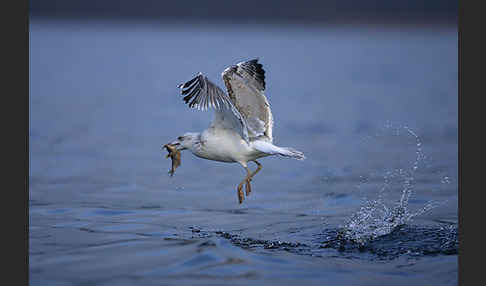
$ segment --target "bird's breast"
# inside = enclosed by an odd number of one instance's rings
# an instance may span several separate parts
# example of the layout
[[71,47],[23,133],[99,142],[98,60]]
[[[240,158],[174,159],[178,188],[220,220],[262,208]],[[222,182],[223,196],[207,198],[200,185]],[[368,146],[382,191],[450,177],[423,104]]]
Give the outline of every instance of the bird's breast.
[[224,162],[231,162],[246,161],[245,159],[252,150],[244,140],[237,133],[230,129],[211,129],[211,128],[202,133],[201,137],[201,141],[198,147],[192,150],[195,156],[207,159]]

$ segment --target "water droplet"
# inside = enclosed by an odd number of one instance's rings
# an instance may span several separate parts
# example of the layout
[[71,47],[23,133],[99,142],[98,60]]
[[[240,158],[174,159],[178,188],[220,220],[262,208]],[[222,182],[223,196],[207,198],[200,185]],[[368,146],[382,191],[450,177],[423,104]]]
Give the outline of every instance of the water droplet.
[[441,183],[448,184],[450,183],[450,178],[448,176],[444,176],[441,180]]

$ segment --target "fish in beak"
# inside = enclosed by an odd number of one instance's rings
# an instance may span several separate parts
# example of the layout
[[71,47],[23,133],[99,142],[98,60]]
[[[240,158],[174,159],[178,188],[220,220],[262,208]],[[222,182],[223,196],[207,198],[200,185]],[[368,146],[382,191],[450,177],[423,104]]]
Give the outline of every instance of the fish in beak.
[[171,158],[172,160],[172,168],[168,172],[172,178],[176,169],[178,167],[181,165],[181,153],[179,148],[181,148],[181,144],[177,141],[174,141],[174,142],[166,144],[162,147],[165,148],[168,152],[168,153],[165,158]]

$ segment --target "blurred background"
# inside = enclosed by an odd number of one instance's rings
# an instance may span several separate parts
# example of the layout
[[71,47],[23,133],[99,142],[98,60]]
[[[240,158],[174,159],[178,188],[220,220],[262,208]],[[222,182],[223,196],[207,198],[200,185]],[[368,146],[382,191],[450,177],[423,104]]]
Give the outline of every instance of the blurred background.
[[[170,244],[167,239],[201,241],[191,237],[189,227],[229,231],[244,236],[309,242],[322,228],[339,226],[363,205],[363,198],[372,199],[382,194],[392,206],[403,193],[405,179],[413,178],[414,193],[408,202],[411,210],[421,209],[432,200],[441,204],[416,219],[427,226],[439,221],[457,224],[458,72],[457,1],[441,0],[388,1],[384,0],[298,1],[91,1],[30,0],[29,97],[30,279],[32,285],[90,282],[100,284],[130,285],[134,281],[147,285],[169,284],[189,276],[189,284],[222,282],[231,279],[232,283],[263,282],[280,284],[298,276],[311,284],[322,278],[346,284],[367,279],[400,285],[415,280],[416,285],[453,284],[457,279],[456,261],[449,259],[418,262],[413,275],[392,263],[390,269],[408,274],[403,277],[366,268],[363,260],[344,265],[337,261],[288,257],[279,252],[258,256],[210,238],[217,248],[202,251],[186,244]],[[235,188],[245,173],[241,166],[199,159],[187,152],[182,152],[182,164],[171,179],[167,174],[170,165],[161,146],[186,132],[200,132],[209,126],[213,113],[188,109],[182,101],[177,86],[200,72],[224,89],[220,74],[227,66],[258,57],[266,72],[266,94],[273,111],[275,144],[302,150],[308,158],[303,162],[275,157],[262,159],[263,169],[252,181],[253,193],[242,205],[238,205]],[[356,275],[344,276],[338,273],[343,266]],[[228,257],[244,261],[235,265]]]
[[206,1],[165,1],[147,0],[137,1],[121,0],[87,1],[77,0],[67,1],[55,0],[31,1],[31,15],[35,17],[65,19],[78,19],[91,20],[96,19],[130,21],[128,20],[141,21],[155,20],[164,21],[191,21],[244,23],[255,22],[264,24],[273,22],[303,24],[364,24],[369,23],[382,24],[419,25],[423,24],[446,25],[454,26],[456,24],[458,9],[457,1],[447,0],[438,0],[422,1],[418,0],[398,1],[374,0],[361,1],[355,0],[329,0],[325,1],[309,0],[303,0],[298,3],[289,0],[275,1],[257,1],[253,0],[239,1],[210,0]]

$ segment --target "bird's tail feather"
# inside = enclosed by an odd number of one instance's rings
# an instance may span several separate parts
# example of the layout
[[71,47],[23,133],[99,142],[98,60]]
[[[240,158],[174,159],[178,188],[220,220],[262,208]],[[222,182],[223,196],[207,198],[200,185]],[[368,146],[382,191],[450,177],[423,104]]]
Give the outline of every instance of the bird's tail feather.
[[278,154],[287,157],[288,157],[299,160],[304,160],[305,158],[304,154],[301,152],[295,149],[288,147],[280,147],[280,148],[282,151]]
[[282,147],[276,146],[268,142],[260,140],[253,142],[253,147],[258,150],[265,153],[275,155],[280,155],[286,157],[293,158],[299,160],[304,160],[305,158],[304,154],[301,152],[292,148],[288,147]]

